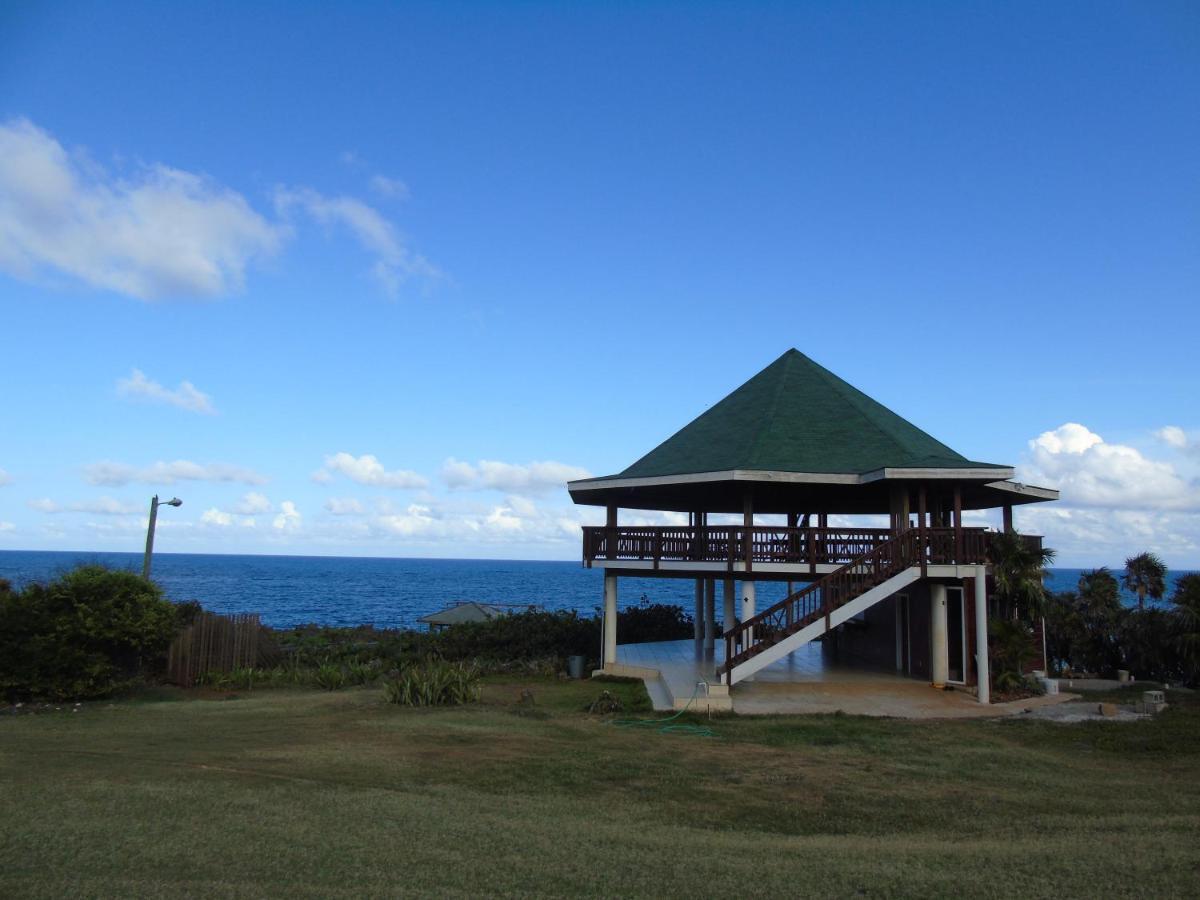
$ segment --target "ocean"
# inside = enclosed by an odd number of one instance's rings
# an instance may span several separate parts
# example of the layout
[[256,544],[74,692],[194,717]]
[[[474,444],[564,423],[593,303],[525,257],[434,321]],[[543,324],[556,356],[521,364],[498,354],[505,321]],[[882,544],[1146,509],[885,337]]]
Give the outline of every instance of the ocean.
[[[265,624],[280,628],[307,623],[341,626],[367,624],[383,627],[418,627],[417,618],[463,600],[551,610],[573,610],[591,616],[602,603],[602,570],[583,568],[578,562],[192,554],[161,553],[154,556],[153,576],[171,600],[198,600],[204,608],[221,613],[241,612],[260,613]],[[141,572],[142,555],[137,553],[34,551],[0,551],[0,575],[18,587],[33,581],[45,581],[83,562],[99,562],[111,567]],[[678,604],[689,610],[694,601],[694,583],[686,579],[621,579],[621,605],[642,601]],[[1052,569],[1046,586],[1053,591],[1073,589],[1084,569]],[[758,587],[758,609],[784,597],[783,583],[767,583]],[[1136,596],[1125,594],[1126,605],[1136,605]]]

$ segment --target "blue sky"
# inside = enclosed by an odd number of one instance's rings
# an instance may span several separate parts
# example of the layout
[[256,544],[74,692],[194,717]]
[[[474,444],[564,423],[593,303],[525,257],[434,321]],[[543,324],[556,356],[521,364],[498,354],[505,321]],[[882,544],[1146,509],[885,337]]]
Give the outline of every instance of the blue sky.
[[1200,9],[1193,3],[931,4],[199,4],[5,4],[0,11],[0,312],[3,316],[0,548],[138,549],[150,494],[180,495],[185,506],[162,514],[157,548],[172,551],[574,558],[589,511],[573,508],[560,483],[573,473],[607,474],[625,466],[793,345],[971,458],[1019,465],[1024,479],[1063,488],[1062,503],[1018,517],[1018,527],[1045,532],[1067,566],[1112,563],[1151,547],[1176,567],[1200,565],[1200,369],[1195,354],[1200,288]]

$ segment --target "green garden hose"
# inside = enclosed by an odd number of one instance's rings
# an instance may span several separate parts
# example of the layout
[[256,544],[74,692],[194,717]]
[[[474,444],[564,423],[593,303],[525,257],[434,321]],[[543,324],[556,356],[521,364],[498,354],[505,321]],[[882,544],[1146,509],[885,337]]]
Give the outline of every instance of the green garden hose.
[[715,737],[714,731],[705,726],[685,724],[670,724],[686,713],[696,698],[700,688],[699,682],[685,707],[669,717],[661,719],[639,719],[635,718],[613,719],[610,723],[619,728],[653,728],[663,734],[677,734],[702,737]]

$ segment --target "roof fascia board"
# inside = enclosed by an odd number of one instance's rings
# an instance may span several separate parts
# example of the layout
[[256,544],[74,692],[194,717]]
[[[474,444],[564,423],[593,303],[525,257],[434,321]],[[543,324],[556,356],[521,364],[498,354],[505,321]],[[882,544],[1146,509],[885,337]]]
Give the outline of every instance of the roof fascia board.
[[1034,497],[1044,500],[1058,500],[1061,494],[1058,490],[1008,481],[997,481],[986,484],[986,487],[1023,496]]
[[861,477],[861,483],[869,483],[881,480],[981,480],[998,478],[1010,478],[1015,474],[1015,470],[1009,467],[1001,467],[973,468],[969,467],[955,468],[901,468],[888,467],[865,473]]
[[[568,482],[567,487],[570,492],[578,492],[625,488],[666,486],[721,481],[833,484],[857,485],[886,479],[907,480],[984,480],[1011,477],[1015,471],[1010,468],[885,468],[864,474],[836,473],[804,473],[750,470],[732,470],[664,476],[597,479],[584,479]],[[1054,496],[1045,499],[1055,499],[1058,493],[1052,492]],[[1010,483],[1000,480],[995,485]]]
[[749,470],[727,470],[716,472],[694,473],[680,475],[603,479],[587,479],[568,482],[567,487],[569,491],[589,491],[635,487],[650,487],[724,481],[842,484],[862,484],[861,476],[854,474],[832,473],[803,473]]

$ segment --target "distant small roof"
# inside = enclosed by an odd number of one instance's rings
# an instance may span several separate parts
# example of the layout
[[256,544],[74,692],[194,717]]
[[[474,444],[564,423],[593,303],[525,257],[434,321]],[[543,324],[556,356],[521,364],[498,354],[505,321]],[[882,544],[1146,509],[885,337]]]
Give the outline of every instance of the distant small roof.
[[471,601],[465,601],[453,605],[443,610],[420,617],[418,621],[424,624],[447,626],[469,622],[478,622],[490,620],[502,612],[498,607]]

